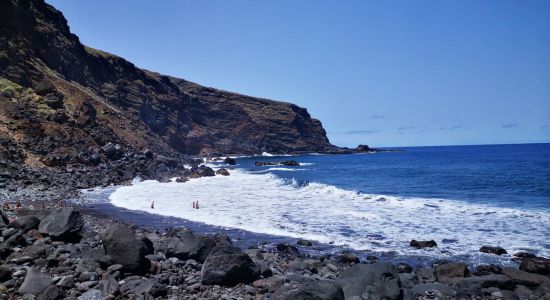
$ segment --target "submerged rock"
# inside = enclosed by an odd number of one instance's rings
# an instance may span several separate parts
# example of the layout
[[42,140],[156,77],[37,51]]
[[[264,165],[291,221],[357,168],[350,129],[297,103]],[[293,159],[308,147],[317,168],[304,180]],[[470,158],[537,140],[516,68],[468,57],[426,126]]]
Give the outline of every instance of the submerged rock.
[[223,168],[222,168],[216,171],[216,173],[217,175],[228,176],[230,175],[229,171]]
[[500,247],[484,246],[479,249],[479,252],[487,253],[492,254],[499,255],[507,254],[507,252],[504,248]]
[[426,248],[437,247],[437,243],[433,240],[423,241],[412,240],[410,243],[410,246],[419,249]]
[[236,160],[235,158],[227,157],[224,159],[224,163],[225,163],[229,165],[236,165]]

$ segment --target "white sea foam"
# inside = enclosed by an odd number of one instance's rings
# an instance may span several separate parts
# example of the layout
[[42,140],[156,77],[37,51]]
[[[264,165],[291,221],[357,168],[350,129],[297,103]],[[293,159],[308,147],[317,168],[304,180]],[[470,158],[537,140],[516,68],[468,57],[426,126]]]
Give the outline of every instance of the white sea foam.
[[[522,249],[531,249],[547,257],[550,253],[547,242],[550,232],[550,213],[487,206],[452,200],[396,197],[381,195],[368,195],[323,184],[315,183],[301,185],[283,180],[270,173],[254,174],[237,169],[231,171],[231,176],[221,176],[193,179],[185,183],[146,181],[135,180],[131,186],[118,187],[109,197],[113,205],[133,210],[139,210],[161,215],[177,217],[218,226],[244,229],[253,232],[303,238],[355,248],[379,251],[398,251],[403,254],[419,253],[408,245],[410,240],[435,239],[440,246],[427,252],[433,255],[441,255],[478,254],[478,249],[484,245],[502,246],[513,253]],[[198,200],[201,206],[199,210],[192,209],[192,202]],[[155,200],[155,209],[150,208],[151,200]],[[457,240],[451,243],[443,243],[443,240]]]
[[306,169],[294,168],[276,167],[270,167],[270,168],[262,170],[254,171],[250,172],[253,173],[266,173],[272,171],[302,171]]

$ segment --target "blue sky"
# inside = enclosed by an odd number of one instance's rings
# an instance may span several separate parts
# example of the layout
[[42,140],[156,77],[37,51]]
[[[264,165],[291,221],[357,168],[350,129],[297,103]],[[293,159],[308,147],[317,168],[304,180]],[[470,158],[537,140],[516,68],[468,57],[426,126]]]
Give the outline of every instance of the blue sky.
[[190,80],[204,85],[255,96],[290,102],[306,107],[312,116],[321,120],[332,143],[343,146],[354,146],[361,143],[373,146],[440,145],[503,143],[550,142],[550,1],[538,0],[383,1],[354,1],[286,0],[258,1],[254,0],[182,1],[177,0],[149,1],[137,0],[91,1],[47,0],[64,13],[72,30],[84,44],[122,56],[140,67]]

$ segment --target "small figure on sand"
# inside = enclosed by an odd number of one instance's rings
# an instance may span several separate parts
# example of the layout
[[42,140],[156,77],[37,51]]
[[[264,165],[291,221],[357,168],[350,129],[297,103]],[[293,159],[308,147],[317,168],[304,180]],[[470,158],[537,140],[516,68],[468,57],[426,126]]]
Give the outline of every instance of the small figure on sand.
[[198,209],[199,209],[199,201],[196,201],[195,208]]
[[192,206],[193,204],[193,209],[196,209],[196,205],[194,200],[193,202]]
[[154,199],[151,204],[151,209],[154,209]]

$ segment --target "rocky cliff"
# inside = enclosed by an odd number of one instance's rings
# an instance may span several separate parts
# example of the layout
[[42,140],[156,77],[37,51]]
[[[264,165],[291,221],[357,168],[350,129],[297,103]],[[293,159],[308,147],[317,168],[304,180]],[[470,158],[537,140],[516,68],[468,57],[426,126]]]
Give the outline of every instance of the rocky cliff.
[[4,157],[11,156],[28,165],[39,166],[61,166],[89,162],[109,142],[125,150],[140,151],[147,149],[167,155],[186,154],[199,155],[220,153],[303,152],[331,152],[340,150],[330,144],[320,121],[313,119],[305,109],[289,103],[251,97],[201,86],[191,82],[141,69],[120,57],[82,45],[76,35],[72,34],[62,13],[42,0],[1,0],[0,8],[0,146]]

